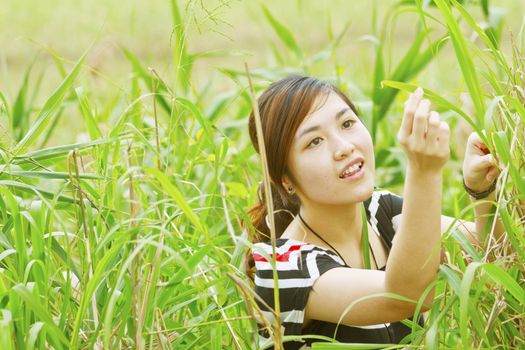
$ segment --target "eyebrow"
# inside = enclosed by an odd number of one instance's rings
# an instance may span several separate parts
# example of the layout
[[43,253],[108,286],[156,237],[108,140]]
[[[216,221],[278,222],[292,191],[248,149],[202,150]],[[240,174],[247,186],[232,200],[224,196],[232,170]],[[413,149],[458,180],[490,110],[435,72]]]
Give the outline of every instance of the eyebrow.
[[[299,139],[304,136],[304,135],[317,130],[321,128],[320,127],[319,125],[315,125],[304,130],[299,134],[298,133],[297,139]],[[348,107],[345,107],[336,113],[335,116],[334,115],[336,121],[337,121],[349,111],[352,110]]]

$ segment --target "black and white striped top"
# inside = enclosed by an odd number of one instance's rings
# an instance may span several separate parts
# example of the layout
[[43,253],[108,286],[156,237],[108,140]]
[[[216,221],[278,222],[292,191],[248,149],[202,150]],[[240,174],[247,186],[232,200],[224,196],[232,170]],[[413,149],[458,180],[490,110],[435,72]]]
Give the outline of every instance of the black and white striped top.
[[[307,334],[321,335],[336,339],[341,342],[364,343],[400,343],[403,338],[411,332],[410,328],[400,322],[359,327],[339,326],[335,335],[337,324],[320,321],[313,321],[303,330],[304,311],[312,286],[319,276],[332,268],[348,266],[332,251],[312,244],[290,239],[277,239],[276,266],[278,274],[279,296],[282,323],[284,336]],[[388,191],[374,191],[373,196],[364,202],[367,214],[368,222],[390,250],[395,232],[397,228],[402,206],[402,198]],[[269,261],[272,251],[270,242],[255,244],[252,252],[254,258],[256,270],[254,281],[255,285],[255,291],[270,308],[274,309],[274,291],[273,271]],[[313,339],[305,342],[293,341],[283,343],[286,349],[308,349],[311,342],[320,341]],[[265,317],[272,323],[274,319],[273,314],[262,303],[258,303]],[[268,341],[266,332],[261,331],[261,343]]]

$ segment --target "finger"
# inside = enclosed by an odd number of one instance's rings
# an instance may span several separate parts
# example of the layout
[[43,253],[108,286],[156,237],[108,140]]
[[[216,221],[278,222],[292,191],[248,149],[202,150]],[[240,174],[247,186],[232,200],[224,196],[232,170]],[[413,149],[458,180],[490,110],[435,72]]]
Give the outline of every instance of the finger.
[[431,111],[428,120],[428,125],[427,130],[426,139],[433,142],[437,142],[438,134],[439,133],[440,121],[439,114],[435,111]]
[[491,155],[490,153],[483,156],[478,156],[474,164],[473,165],[474,170],[478,171],[484,169],[492,168],[496,168],[497,170],[497,162],[492,154]]
[[429,115],[430,101],[425,99],[420,102],[418,107],[414,115],[413,130],[412,134],[416,136],[419,139],[423,139],[425,133],[427,129],[428,119]]
[[492,183],[499,175],[499,169],[495,168],[492,168],[486,175],[486,179],[487,181]]
[[423,90],[419,87],[414,93],[410,94],[409,98],[405,103],[404,113],[400,130],[400,136],[404,137],[408,137],[412,132],[413,119],[418,105],[423,95]]
[[469,136],[467,143],[470,149],[474,151],[478,154],[485,154],[489,153],[489,150],[477,132],[472,132]]
[[445,121],[441,121],[440,124],[438,141],[440,150],[442,148],[444,149],[449,147],[450,137],[450,130],[449,125]]
[[497,167],[498,164],[494,156],[490,153],[481,157],[483,161],[483,163],[487,166],[492,166]]

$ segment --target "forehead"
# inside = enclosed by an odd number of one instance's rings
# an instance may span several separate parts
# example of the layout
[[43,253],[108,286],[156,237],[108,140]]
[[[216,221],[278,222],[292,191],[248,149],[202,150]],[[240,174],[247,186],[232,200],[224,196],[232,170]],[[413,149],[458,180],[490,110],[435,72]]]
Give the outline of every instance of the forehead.
[[346,102],[336,93],[332,91],[319,95],[316,99],[310,111],[301,123],[300,127],[307,125],[315,124],[328,116],[332,116],[336,113],[345,108],[350,108]]

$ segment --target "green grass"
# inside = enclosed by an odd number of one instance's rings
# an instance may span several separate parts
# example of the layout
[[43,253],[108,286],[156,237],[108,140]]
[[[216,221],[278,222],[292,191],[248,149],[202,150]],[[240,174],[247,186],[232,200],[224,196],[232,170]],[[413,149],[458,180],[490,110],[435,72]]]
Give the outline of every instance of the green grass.
[[[0,348],[5,349],[73,349],[98,348],[181,349],[252,349],[258,347],[255,299],[251,283],[244,274],[243,255],[250,245],[240,223],[248,219],[244,210],[255,202],[258,182],[264,179],[264,171],[247,138],[247,118],[253,104],[246,71],[238,64],[213,68],[223,83],[219,92],[214,84],[194,84],[202,74],[199,70],[208,58],[223,55],[217,52],[192,50],[191,22],[220,17],[215,10],[192,0],[183,4],[172,0],[165,5],[173,27],[169,74],[151,67],[131,49],[121,48],[128,70],[126,84],[118,87],[108,78],[104,97],[94,86],[88,48],[73,63],[48,50],[60,79],[50,91],[43,75],[30,63],[23,69],[25,78],[15,93],[0,85]],[[457,231],[442,239],[448,257],[435,284],[437,297],[422,329],[413,322],[409,348],[451,349],[464,348],[524,348],[525,184],[525,87],[524,33],[515,28],[513,45],[503,44],[509,35],[502,27],[498,11],[484,2],[473,4],[436,0],[436,7],[417,0],[367,13],[365,17],[379,16],[365,40],[373,43],[373,51],[361,46],[372,58],[364,72],[354,73],[348,66],[345,42],[359,40],[348,36],[350,21],[334,30],[332,22],[316,25],[327,33],[321,47],[307,48],[297,29],[273,6],[256,6],[251,9],[259,15],[271,55],[249,66],[254,92],[259,93],[270,82],[292,71],[315,74],[334,82],[355,99],[375,139],[378,185],[399,192],[404,182],[404,164],[391,126],[399,124],[405,94],[420,85],[454,130],[469,125],[483,134],[489,146],[504,164],[496,207],[507,232],[506,241],[498,245],[489,238],[481,248],[474,247]],[[444,213],[472,220],[472,207],[461,186],[461,138],[456,138],[445,174]],[[473,96],[475,115],[461,108],[455,96],[463,88]],[[459,82],[453,86],[432,80],[429,71],[456,76]],[[317,343],[313,349],[365,349],[371,346]],[[414,24],[407,39],[391,34],[407,18]],[[308,1],[298,1],[293,9],[308,9]],[[492,27],[481,27],[483,20],[492,23]],[[445,62],[456,61],[453,71]],[[478,41],[470,41],[474,32]]]

